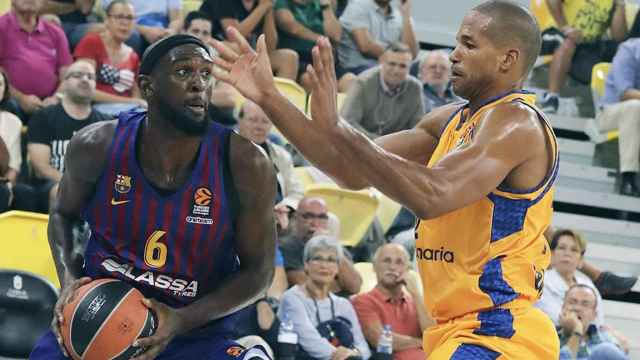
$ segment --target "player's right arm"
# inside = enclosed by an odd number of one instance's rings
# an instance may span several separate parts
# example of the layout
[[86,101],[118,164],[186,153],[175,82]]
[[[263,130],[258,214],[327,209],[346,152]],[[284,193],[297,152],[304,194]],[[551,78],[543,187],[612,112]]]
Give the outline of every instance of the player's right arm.
[[81,255],[74,251],[76,246],[72,232],[73,225],[80,221],[80,212],[94,191],[95,184],[103,169],[107,154],[116,126],[115,120],[93,124],[79,131],[70,141],[65,157],[66,168],[60,181],[57,198],[52,207],[50,212],[48,230],[48,237],[57,272],[62,288],[68,283],[73,281],[81,275],[82,259]]

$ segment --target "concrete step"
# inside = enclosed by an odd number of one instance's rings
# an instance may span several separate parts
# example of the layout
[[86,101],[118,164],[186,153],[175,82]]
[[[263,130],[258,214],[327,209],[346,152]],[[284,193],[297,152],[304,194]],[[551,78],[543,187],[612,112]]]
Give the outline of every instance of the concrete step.
[[559,171],[559,176],[557,180],[556,185],[570,188],[574,188],[598,192],[611,193],[615,192],[616,173],[610,169],[574,163],[567,161],[561,161]]
[[605,323],[610,326],[619,331],[628,338],[630,347],[629,359],[636,360],[640,359],[640,305],[638,304],[608,300],[603,300],[603,311],[605,315]]
[[590,118],[575,117],[563,115],[553,114],[546,114],[553,128],[557,130],[562,130],[575,132],[580,133],[584,133],[586,121]]
[[628,196],[624,196],[609,192],[597,192],[576,188],[563,186],[561,184],[556,186],[555,201],[578,205],[607,209],[640,213],[640,200],[637,198]]
[[566,161],[586,165],[591,165],[595,151],[595,144],[587,141],[581,141],[561,138],[557,138],[558,142],[560,154],[560,159]]
[[552,225],[556,228],[569,228],[577,230],[583,234],[589,243],[595,243],[634,248],[640,249],[640,223],[602,218],[590,216],[565,213],[556,211],[553,216]]
[[601,269],[605,269],[620,275],[635,276],[640,275],[640,262],[637,261],[640,259],[640,248],[603,244],[589,241],[587,245],[587,249],[585,257]]

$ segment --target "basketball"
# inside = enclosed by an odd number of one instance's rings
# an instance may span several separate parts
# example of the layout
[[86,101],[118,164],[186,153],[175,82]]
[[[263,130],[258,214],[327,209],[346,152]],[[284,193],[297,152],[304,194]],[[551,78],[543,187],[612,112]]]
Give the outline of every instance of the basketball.
[[98,279],[79,288],[76,298],[64,307],[63,312],[64,319],[61,328],[62,337],[68,353],[73,359],[94,360],[104,360],[111,359],[118,360],[131,358],[140,348],[131,345],[137,338],[151,336],[155,330],[155,320],[152,312],[140,302],[144,297],[139,291],[128,284],[119,280],[111,279]]

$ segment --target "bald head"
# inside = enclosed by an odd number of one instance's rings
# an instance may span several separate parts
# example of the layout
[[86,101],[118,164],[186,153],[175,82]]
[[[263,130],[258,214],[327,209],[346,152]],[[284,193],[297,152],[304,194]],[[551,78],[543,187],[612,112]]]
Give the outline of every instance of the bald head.
[[527,9],[509,0],[490,0],[476,7],[472,10],[492,18],[486,31],[486,35],[497,47],[512,47],[520,49],[523,67],[523,74],[527,74],[533,66],[539,54],[541,45],[541,37],[539,28],[535,19]]

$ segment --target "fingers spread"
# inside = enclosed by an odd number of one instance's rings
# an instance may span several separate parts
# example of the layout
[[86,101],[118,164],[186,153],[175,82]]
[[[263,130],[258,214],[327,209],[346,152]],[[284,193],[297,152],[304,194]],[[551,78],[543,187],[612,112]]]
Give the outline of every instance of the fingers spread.
[[213,60],[214,64],[219,67],[227,71],[231,71],[232,67],[232,64],[226,61],[220,57],[214,57]]
[[228,71],[225,71],[219,68],[215,67],[214,67],[212,75],[217,79],[231,85],[234,85],[233,79],[231,77]]
[[333,75],[334,70],[334,65],[333,54],[331,45],[329,41],[325,36],[320,41],[320,54],[325,67],[329,70],[329,75]]
[[222,42],[214,39],[213,42],[213,46],[216,51],[217,51],[218,55],[214,57],[214,62],[216,60],[215,59],[221,57],[227,61],[231,62],[235,62],[238,59],[239,55],[232,49],[228,46]]
[[253,50],[243,35],[235,27],[229,26],[226,31],[227,35],[228,40],[229,39],[239,47],[241,55],[242,54],[250,53],[254,52]]

